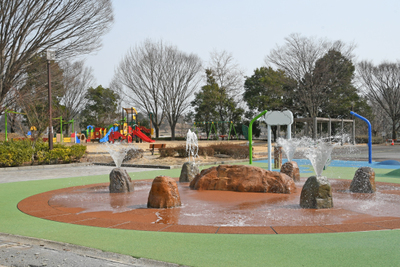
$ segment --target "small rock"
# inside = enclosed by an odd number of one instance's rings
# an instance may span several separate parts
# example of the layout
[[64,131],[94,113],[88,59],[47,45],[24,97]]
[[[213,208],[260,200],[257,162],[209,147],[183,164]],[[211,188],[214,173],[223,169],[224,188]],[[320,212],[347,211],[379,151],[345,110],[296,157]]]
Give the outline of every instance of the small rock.
[[192,162],[187,162],[183,164],[180,175],[179,182],[190,182],[194,179],[196,175],[200,173],[198,166],[194,163]]
[[327,178],[323,176],[315,177],[317,176],[312,176],[308,178],[303,187],[300,198],[300,205],[302,208],[319,209],[332,208],[333,206],[332,195],[332,191],[331,186]]
[[181,202],[177,184],[176,184],[175,180],[169,177],[165,176],[157,176],[153,181],[151,189],[149,194],[147,208],[169,208],[181,206]]
[[295,161],[291,161],[283,164],[280,171],[282,173],[284,173],[290,177],[296,182],[300,181],[300,173],[298,165]]
[[376,191],[375,178],[375,174],[374,170],[370,167],[360,167],[356,172],[351,183],[350,187],[350,191],[354,193],[373,193]]
[[133,190],[133,185],[130,177],[126,171],[125,169],[119,168],[114,168],[111,172],[109,176],[110,180],[110,184],[109,187],[110,193],[119,193],[132,192]]

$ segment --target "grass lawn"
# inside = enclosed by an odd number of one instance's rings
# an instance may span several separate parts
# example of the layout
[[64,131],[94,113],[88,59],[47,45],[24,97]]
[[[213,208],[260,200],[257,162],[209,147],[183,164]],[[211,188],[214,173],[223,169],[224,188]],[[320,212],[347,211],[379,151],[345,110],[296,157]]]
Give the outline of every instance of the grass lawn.
[[[85,246],[118,253],[193,266],[398,266],[400,261],[399,245],[400,237],[400,230],[393,230],[347,233],[276,235],[241,235],[219,234],[195,234],[139,231],[102,228],[69,224],[45,220],[24,214],[17,209],[18,202],[29,196],[51,190],[67,187],[89,184],[108,182],[108,175],[93,176],[0,184],[0,232],[40,238]],[[132,179],[151,179],[160,174],[177,177],[181,174],[179,169],[140,172],[131,174]],[[351,179],[357,168],[330,167],[322,174],[334,178]],[[399,170],[376,169],[376,181],[396,183],[400,182]],[[266,163],[255,163],[254,166],[266,167]],[[308,173],[301,176],[309,176],[313,173]]]

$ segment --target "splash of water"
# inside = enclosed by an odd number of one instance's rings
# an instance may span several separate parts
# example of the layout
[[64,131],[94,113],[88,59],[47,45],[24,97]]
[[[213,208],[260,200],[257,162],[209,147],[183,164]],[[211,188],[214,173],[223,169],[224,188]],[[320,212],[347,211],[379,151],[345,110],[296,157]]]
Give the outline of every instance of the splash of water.
[[191,157],[194,164],[195,162],[195,161],[198,156],[198,141],[197,136],[195,132],[193,132],[189,129],[187,133],[186,146],[186,150],[188,154],[188,161],[191,162]]
[[120,168],[125,157],[128,151],[132,149],[137,149],[136,147],[132,145],[128,146],[124,146],[123,144],[119,143],[113,143],[115,144],[108,143],[104,143],[104,145],[106,149],[109,153],[113,160],[117,168]]
[[277,142],[279,146],[281,146],[286,157],[289,162],[293,160],[297,147],[302,143],[302,139],[290,139],[278,138]]
[[338,144],[325,142],[322,140],[317,140],[315,143],[310,145],[304,152],[305,156],[309,159],[312,165],[317,176],[318,177],[322,175],[322,172],[328,161],[330,162],[332,150]]

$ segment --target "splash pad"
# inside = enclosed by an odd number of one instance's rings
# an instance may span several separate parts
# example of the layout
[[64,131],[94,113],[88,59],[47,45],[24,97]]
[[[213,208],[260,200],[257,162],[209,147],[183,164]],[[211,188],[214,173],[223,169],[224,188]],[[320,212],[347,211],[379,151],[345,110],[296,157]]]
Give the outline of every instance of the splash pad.
[[355,194],[348,191],[351,180],[330,180],[332,186],[335,202],[334,208],[321,210],[307,209],[301,209],[298,204],[299,194],[306,179],[302,178],[300,183],[296,183],[297,192],[293,194],[251,193],[220,191],[204,191],[190,190],[188,183],[179,183],[179,190],[182,202],[182,207],[167,209],[146,209],[148,193],[151,185],[150,180],[135,181],[135,191],[130,193],[112,194],[108,192],[108,183],[68,188],[42,193],[23,200],[17,205],[20,210],[30,215],[50,220],[68,223],[110,228],[155,231],[179,232],[214,233],[247,233],[270,234],[297,233],[325,233],[355,231],[366,231],[392,229],[400,229],[400,184],[377,183],[377,194]]

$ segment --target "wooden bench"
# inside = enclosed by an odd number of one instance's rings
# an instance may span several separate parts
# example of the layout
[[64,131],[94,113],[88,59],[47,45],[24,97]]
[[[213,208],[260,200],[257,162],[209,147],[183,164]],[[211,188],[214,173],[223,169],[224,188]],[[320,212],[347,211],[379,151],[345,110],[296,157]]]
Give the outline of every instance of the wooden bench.
[[157,147],[159,149],[161,148],[165,148],[166,146],[166,144],[150,144],[149,147],[152,154],[153,155],[154,155],[154,151]]

